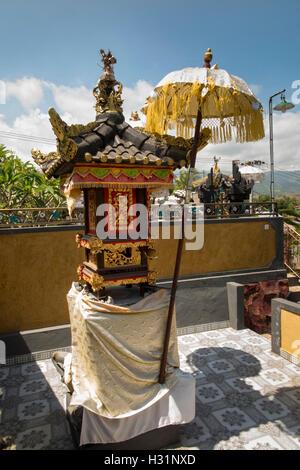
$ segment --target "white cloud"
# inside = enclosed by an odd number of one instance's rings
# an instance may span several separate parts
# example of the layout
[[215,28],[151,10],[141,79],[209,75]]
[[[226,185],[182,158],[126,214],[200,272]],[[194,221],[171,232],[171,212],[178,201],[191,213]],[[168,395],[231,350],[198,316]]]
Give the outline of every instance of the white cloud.
[[[288,170],[295,169],[300,169],[300,113],[287,113],[283,114],[273,114],[273,142],[275,169],[284,169]],[[226,162],[238,159],[242,161],[258,159],[264,161],[269,165],[270,159],[269,134],[269,129],[268,116],[264,120],[265,131],[266,137],[259,141],[251,143],[238,144],[234,141],[223,144],[210,144],[197,154],[197,168],[209,168],[213,163],[213,155],[221,157],[220,164],[222,169],[225,161]],[[207,157],[211,154],[211,161],[207,164]],[[201,154],[205,157],[201,161]],[[225,166],[230,167],[228,164]]]
[[[48,114],[42,112],[38,109],[33,109],[27,114],[22,114],[16,118],[12,126],[9,126],[5,121],[3,115],[0,116],[0,142],[4,144],[9,149],[13,151],[21,158],[25,161],[33,161],[31,157],[31,149],[36,147],[40,149],[42,152],[47,153],[56,149],[55,137],[53,134],[51,126],[49,121]],[[27,136],[33,136],[43,138],[47,138],[53,140],[53,144],[46,144],[41,141],[31,141],[20,138],[6,137],[1,136],[1,132],[6,132],[15,133]]]
[[[4,113],[0,115],[0,131],[12,132],[37,137],[55,139],[49,120],[47,112],[42,111],[37,107],[44,97],[44,89],[52,91],[53,102],[52,106],[56,108],[63,120],[69,124],[80,123],[84,124],[95,120],[95,100],[93,96],[92,91],[84,86],[76,87],[70,87],[43,81],[33,77],[29,78],[25,77],[14,82],[6,82],[7,91],[7,95],[15,97],[22,105],[25,108],[26,112],[16,117],[11,127],[6,122]],[[133,88],[124,87],[122,96],[124,101],[123,106],[125,118],[128,120],[132,111],[139,110],[143,105],[146,99],[152,91],[153,87],[145,81],[139,80]],[[55,144],[49,145],[41,142],[27,141],[10,138],[6,138],[0,135],[0,141],[22,158],[31,161],[31,149],[37,147],[43,152],[47,152],[55,150]],[[10,105],[7,102],[5,106]]]
[[84,86],[76,87],[70,87],[62,85],[58,86],[52,83],[44,82],[45,86],[50,88],[53,94],[54,102],[53,106],[64,116],[64,118],[69,124],[80,123],[84,124],[93,121],[95,118],[95,110],[94,108],[95,100],[91,91]]
[[[123,91],[122,96],[124,100],[123,107],[124,115],[127,122],[130,117],[131,113],[134,111],[139,111],[144,105],[147,98],[153,91],[153,86],[147,82],[143,80],[139,80],[136,84],[134,88],[124,87]],[[140,111],[139,114],[141,120],[144,120],[143,115]]]
[[33,108],[40,104],[44,96],[43,91],[43,87],[42,82],[38,79],[34,77],[24,77],[14,82],[5,82],[6,88],[6,100],[11,96],[17,98],[24,108],[28,110]]
[[257,98],[259,96],[262,91],[262,85],[256,84],[250,84],[249,86],[252,91]]
[[[25,112],[16,117],[12,125],[8,125],[5,119],[5,107],[9,103],[0,107],[0,131],[12,132],[56,140],[49,122],[48,112],[37,105],[43,101],[45,90],[50,90],[52,94],[50,105],[55,107],[65,121],[70,124],[75,123],[86,123],[94,120],[95,115],[93,92],[84,86],[76,87],[70,87],[42,81],[34,77],[29,78],[25,77],[17,81],[7,83],[10,96],[15,96],[25,108]],[[274,113],[274,150],[275,168],[294,169],[300,169],[300,139],[299,135],[300,121],[300,112],[288,112],[283,114]],[[231,167],[230,163],[234,158],[243,161],[248,160],[259,159],[269,163],[269,135],[268,116],[265,116],[265,128],[266,136],[263,140],[253,143],[237,144],[233,141],[225,144],[214,145],[210,144],[197,155],[197,167],[207,169],[213,164],[213,155],[221,157],[220,164],[222,170],[225,163],[230,162],[226,167]],[[138,110],[143,124],[144,118],[140,110],[146,99],[151,93],[153,89],[152,85],[143,80],[139,80],[132,88],[124,87],[122,96],[124,101],[123,106],[126,121],[132,123],[129,119],[132,111]],[[13,150],[24,160],[31,160],[31,148],[38,147],[43,153],[55,150],[55,141],[52,146],[41,142],[30,142],[8,138],[6,139],[0,135],[0,141]],[[260,85],[255,91],[255,85],[250,85],[257,94],[260,90]],[[141,121],[136,123],[141,126]]]

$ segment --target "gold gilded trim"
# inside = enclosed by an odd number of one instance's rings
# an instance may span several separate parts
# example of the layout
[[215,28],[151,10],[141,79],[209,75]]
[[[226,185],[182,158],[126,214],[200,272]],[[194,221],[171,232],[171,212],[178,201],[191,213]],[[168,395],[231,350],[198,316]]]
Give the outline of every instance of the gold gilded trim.
[[117,252],[113,252],[106,250],[104,252],[104,267],[108,268],[121,266],[132,265],[140,265],[141,263],[141,253],[139,252],[137,247],[132,246],[131,249],[131,256],[127,256],[124,254],[120,252],[116,251]]
[[133,284],[147,283],[148,281],[148,277],[146,276],[141,276],[143,277],[133,278],[119,279],[107,281],[104,281],[104,287],[108,287],[124,285]]
[[150,271],[148,272],[147,281],[150,286],[154,286],[156,285],[157,273],[156,271]]

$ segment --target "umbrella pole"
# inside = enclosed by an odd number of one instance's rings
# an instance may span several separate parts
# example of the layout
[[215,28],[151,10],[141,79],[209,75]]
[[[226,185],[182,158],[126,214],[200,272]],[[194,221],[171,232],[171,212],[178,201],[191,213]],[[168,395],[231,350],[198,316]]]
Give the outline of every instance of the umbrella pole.
[[[163,352],[161,360],[159,378],[158,382],[162,385],[165,381],[166,367],[169,344],[172,320],[173,316],[175,301],[178,280],[184,240],[184,209],[182,215],[182,224],[181,237],[178,241],[176,260],[171,291],[167,320],[166,330],[164,342]],[[189,198],[191,171],[195,166],[198,143],[199,137],[202,118],[201,110],[199,108],[197,115],[194,138],[194,141],[190,157],[190,165],[189,165],[184,204],[189,203]]]

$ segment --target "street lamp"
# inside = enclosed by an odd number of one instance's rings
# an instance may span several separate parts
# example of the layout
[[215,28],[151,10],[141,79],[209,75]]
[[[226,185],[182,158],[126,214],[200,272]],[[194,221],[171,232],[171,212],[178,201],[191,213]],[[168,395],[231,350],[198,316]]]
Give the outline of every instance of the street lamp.
[[270,187],[272,207],[272,211],[274,212],[274,202],[275,198],[274,187],[274,164],[273,141],[273,118],[272,103],[272,99],[280,94],[281,94],[281,103],[280,103],[274,107],[274,110],[279,111],[283,113],[287,111],[286,110],[294,108],[294,106],[292,103],[286,102],[284,94],[286,90],[285,89],[277,93],[276,93],[269,98],[269,124],[270,146],[270,162],[271,178]]

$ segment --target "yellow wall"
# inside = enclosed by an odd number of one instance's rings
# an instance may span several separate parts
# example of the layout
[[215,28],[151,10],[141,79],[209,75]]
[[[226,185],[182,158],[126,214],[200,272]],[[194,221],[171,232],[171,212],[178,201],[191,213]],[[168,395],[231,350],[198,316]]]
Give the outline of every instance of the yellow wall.
[[[262,268],[268,266],[276,255],[275,248],[275,231],[269,224],[269,230],[265,230],[265,221],[258,222],[218,223],[205,224],[204,231],[204,244],[202,249],[198,251],[183,251],[180,275],[190,275],[237,270]],[[158,252],[158,259],[152,262],[151,267],[158,272],[160,278],[165,278],[172,277],[174,268],[177,244],[178,240],[162,240],[155,240],[155,245]]]
[[281,309],[281,349],[299,358],[300,358],[300,316],[292,312],[286,311],[288,310]]
[[[69,319],[66,296],[72,282],[77,279],[76,269],[84,257],[84,249],[76,248],[75,231],[68,231],[10,234],[0,235],[0,261],[1,265],[0,288],[0,334],[68,323]],[[183,251],[181,275],[193,275],[217,272],[267,267],[275,256],[275,234],[274,229],[264,230],[265,220],[256,222],[222,223],[205,224],[205,240],[203,248],[199,251]],[[178,240],[155,240],[159,258],[151,263],[150,268],[156,270],[159,278],[172,277]]]
[[72,281],[77,280],[76,268],[81,263],[84,256],[84,249],[77,249],[75,241],[75,231],[62,231],[58,232],[47,232],[0,235],[0,261],[1,265],[0,288],[0,332],[11,332],[69,323],[66,295],[71,285]]

